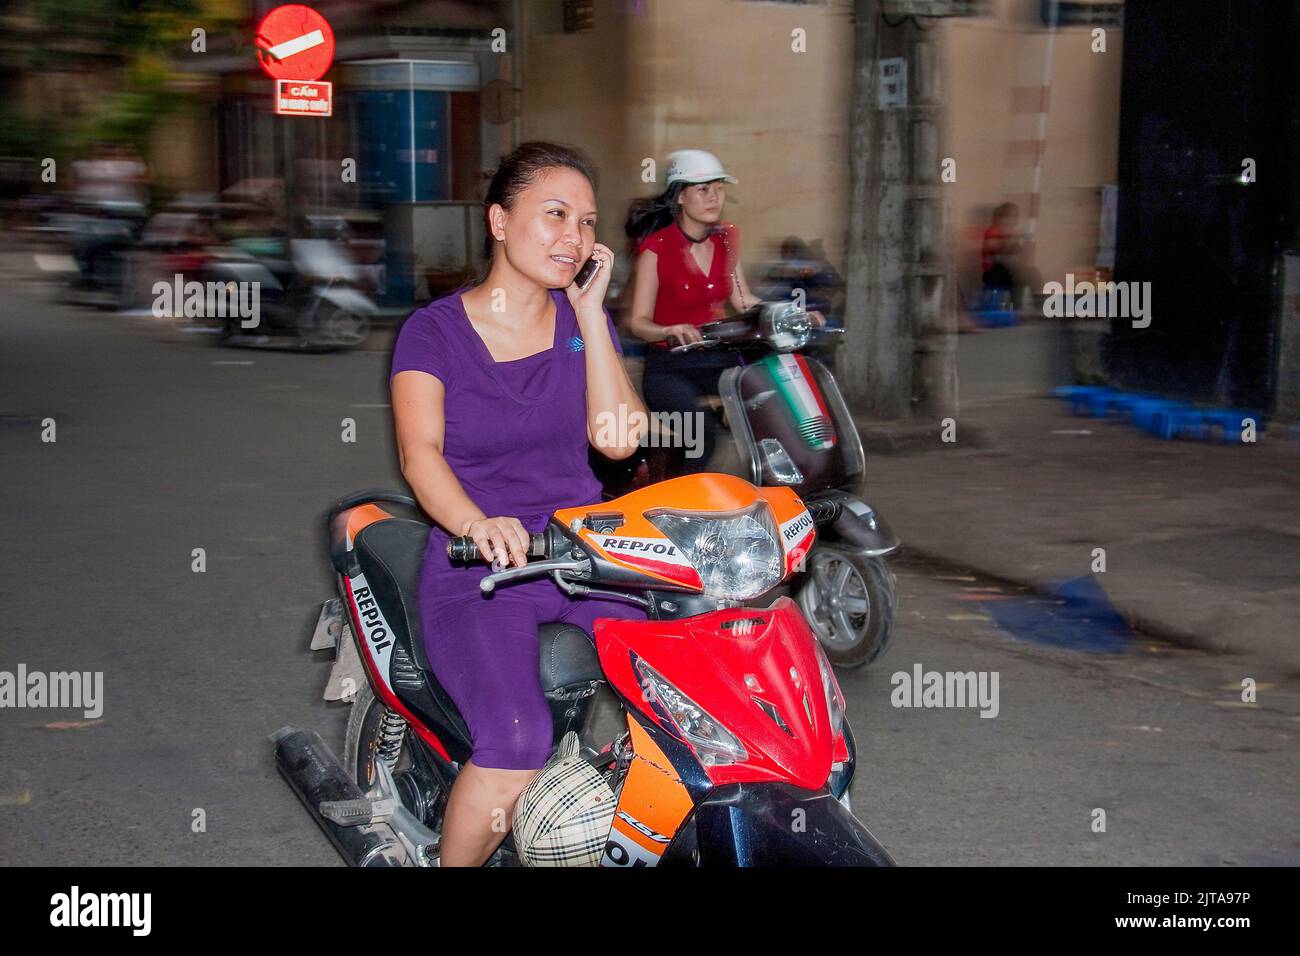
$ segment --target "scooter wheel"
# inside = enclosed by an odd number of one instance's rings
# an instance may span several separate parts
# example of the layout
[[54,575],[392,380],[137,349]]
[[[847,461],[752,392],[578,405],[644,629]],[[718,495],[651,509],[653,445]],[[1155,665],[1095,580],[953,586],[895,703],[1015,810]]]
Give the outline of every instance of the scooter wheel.
[[237,331],[235,324],[236,320],[232,318],[227,318],[222,321],[217,334],[213,338],[214,344],[221,346],[230,344]]
[[797,600],[809,624],[832,664],[837,667],[854,668],[866,666],[883,654],[892,642],[896,602],[894,575],[882,558],[863,556],[847,549],[826,545],[817,545],[809,557],[809,570],[806,581],[797,594]]
[[315,318],[315,327],[306,337],[311,344],[324,347],[343,348],[354,348],[363,343],[370,333],[370,320],[366,315],[333,305],[326,305],[319,310]]

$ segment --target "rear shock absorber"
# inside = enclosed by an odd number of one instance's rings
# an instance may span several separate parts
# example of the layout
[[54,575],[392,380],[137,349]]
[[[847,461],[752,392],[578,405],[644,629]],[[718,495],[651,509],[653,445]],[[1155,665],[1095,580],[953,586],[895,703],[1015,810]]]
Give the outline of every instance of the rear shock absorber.
[[407,725],[405,718],[391,708],[385,708],[380,727],[376,751],[379,759],[383,760],[388,769],[392,771],[400,755]]

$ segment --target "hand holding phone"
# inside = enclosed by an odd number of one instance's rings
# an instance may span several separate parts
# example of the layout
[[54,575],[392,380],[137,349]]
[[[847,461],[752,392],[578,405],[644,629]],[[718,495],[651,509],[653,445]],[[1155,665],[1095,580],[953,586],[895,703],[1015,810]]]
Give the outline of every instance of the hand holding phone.
[[592,255],[583,265],[574,276],[574,282],[580,290],[585,291],[591,285],[600,269],[602,264],[601,260]]

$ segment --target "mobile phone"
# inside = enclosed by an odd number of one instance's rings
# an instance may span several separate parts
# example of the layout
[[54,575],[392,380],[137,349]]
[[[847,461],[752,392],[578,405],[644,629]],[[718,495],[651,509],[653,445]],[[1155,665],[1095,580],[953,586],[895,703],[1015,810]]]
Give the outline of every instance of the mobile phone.
[[593,256],[587,260],[575,275],[574,282],[581,290],[585,291],[590,285],[594,279],[602,265],[601,260]]

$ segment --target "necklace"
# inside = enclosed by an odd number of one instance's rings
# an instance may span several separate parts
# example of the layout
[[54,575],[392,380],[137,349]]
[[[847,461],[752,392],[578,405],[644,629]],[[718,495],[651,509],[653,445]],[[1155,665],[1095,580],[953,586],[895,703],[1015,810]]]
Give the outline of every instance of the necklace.
[[712,230],[706,231],[706,233],[703,237],[696,239],[684,230],[679,222],[676,224],[682,235],[694,244],[698,244],[707,240],[712,234]]

